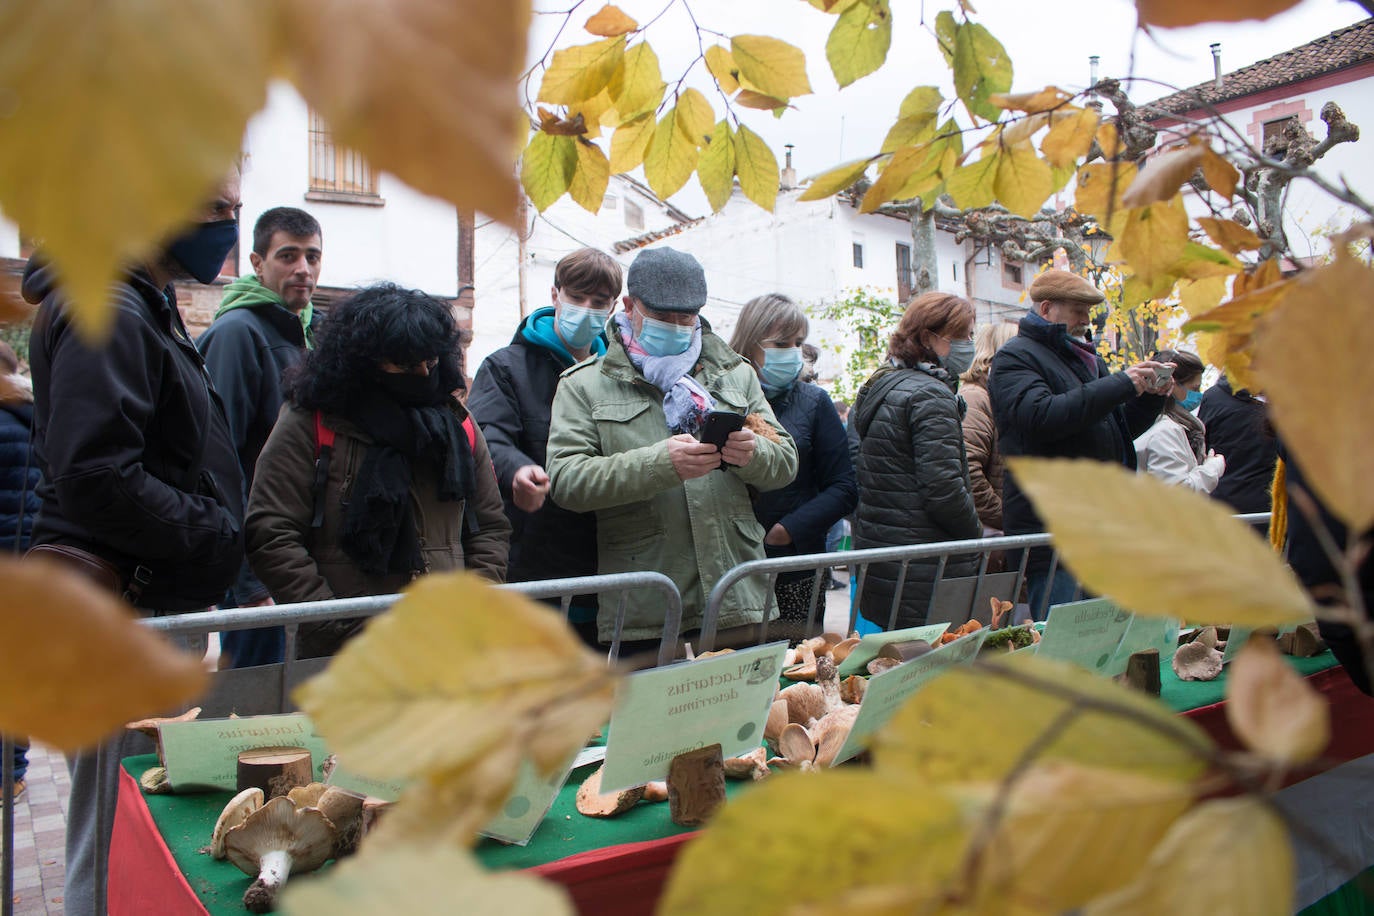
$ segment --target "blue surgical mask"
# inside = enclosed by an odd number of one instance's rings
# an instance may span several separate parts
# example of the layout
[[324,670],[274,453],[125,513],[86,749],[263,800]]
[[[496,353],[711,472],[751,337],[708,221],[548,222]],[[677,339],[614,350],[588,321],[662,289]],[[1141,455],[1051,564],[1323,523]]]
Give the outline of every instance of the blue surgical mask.
[[760,380],[765,393],[771,397],[775,396],[787,390],[797,379],[803,367],[803,359],[800,347],[787,347],[785,348],[763,348],[763,361],[759,369]]
[[1193,411],[1200,405],[1202,398],[1200,391],[1190,390],[1181,402],[1181,406],[1186,410]]
[[967,371],[971,365],[975,355],[975,345],[973,341],[963,340],[951,341],[949,353],[942,360],[943,365],[951,374],[960,375]]
[[168,246],[168,254],[178,262],[190,275],[203,284],[210,284],[218,277],[225,260],[238,240],[238,226],[235,220],[219,220],[195,225],[173,240]]
[[598,310],[570,304],[561,300],[556,321],[559,335],[569,347],[579,350],[587,348],[604,329],[609,310]]
[[690,347],[695,333],[695,326],[683,326],[645,316],[641,328],[636,337],[638,342],[648,355],[658,357],[680,355]]

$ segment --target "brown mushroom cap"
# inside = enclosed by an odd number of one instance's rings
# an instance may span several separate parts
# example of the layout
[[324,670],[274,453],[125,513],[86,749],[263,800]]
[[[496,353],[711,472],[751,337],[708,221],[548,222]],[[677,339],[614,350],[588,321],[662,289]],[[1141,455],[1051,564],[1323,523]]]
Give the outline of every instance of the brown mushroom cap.
[[247,817],[264,804],[264,794],[260,788],[250,787],[234,796],[221,812],[213,829],[210,847],[211,855],[216,859],[222,860],[226,858],[225,839],[229,831],[243,823]]
[[257,877],[262,856],[271,850],[285,850],[291,857],[292,873],[306,872],[319,868],[331,857],[334,843],[334,829],[327,817],[317,808],[308,807],[299,809],[284,795],[270,800],[247,817],[244,822],[228,831],[225,838],[226,857],[244,873]]

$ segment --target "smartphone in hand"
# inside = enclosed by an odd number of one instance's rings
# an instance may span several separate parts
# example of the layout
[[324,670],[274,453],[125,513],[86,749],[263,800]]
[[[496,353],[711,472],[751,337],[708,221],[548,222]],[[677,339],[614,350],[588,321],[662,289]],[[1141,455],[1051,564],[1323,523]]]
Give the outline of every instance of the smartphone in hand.
[[730,433],[742,429],[745,419],[743,415],[729,411],[719,411],[713,410],[708,413],[698,434],[698,439],[703,443],[715,445],[719,449],[723,449]]
[[1171,382],[1175,367],[1173,364],[1166,364],[1155,370],[1155,387],[1158,389],[1165,387]]

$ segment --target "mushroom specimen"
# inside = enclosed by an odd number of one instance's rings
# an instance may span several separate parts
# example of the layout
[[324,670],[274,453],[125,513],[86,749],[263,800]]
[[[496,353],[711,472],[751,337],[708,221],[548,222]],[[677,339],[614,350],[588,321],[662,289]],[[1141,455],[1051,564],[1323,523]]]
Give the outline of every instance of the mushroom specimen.
[[645,786],[635,787],[603,793],[601,789],[601,781],[604,767],[598,767],[583,783],[577,792],[575,802],[578,812],[586,816],[602,818],[612,817],[623,813],[636,805],[645,796]]
[[256,877],[242,898],[245,907],[255,913],[269,912],[274,908],[277,894],[292,872],[307,872],[319,868],[332,856],[335,838],[334,826],[322,811],[312,807],[298,808],[288,797],[280,796],[272,799],[226,833],[225,848],[228,860],[245,873]]
[[262,807],[264,800],[264,794],[261,789],[253,787],[236,794],[222,811],[213,829],[210,847],[211,855],[216,859],[222,860],[226,858],[225,838],[229,830],[244,822],[250,814]]
[[1196,640],[1178,647],[1172,661],[1173,669],[1180,679],[1186,681],[1205,681],[1215,679],[1222,671],[1223,654],[1200,640]]

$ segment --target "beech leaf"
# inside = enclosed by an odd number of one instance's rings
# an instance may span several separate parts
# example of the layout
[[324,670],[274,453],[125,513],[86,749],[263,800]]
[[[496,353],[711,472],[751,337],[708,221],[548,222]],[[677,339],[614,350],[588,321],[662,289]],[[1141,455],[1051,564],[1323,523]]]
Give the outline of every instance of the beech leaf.
[[1374,426],[1365,421],[1374,392],[1374,365],[1360,348],[1374,344],[1374,324],[1368,320],[1368,305],[1374,301],[1374,270],[1351,254],[1343,239],[1338,241],[1334,263],[1299,275],[1279,306],[1262,319],[1255,333],[1254,370],[1261,390],[1265,392],[1274,423],[1318,497],[1332,513],[1356,532],[1366,532],[1374,523],[1374,488],[1369,485],[1374,468]]
[[1280,654],[1274,640],[1259,634],[1245,644],[1227,668],[1225,713],[1232,730],[1250,750],[1284,765],[1301,763],[1314,759],[1326,749],[1331,737],[1330,708],[1327,702]]
[[806,188],[798,200],[807,201],[823,199],[848,188],[865,175],[867,168],[875,162],[874,158],[867,157],[842,164],[806,180]]
[[732,94],[740,88],[738,79],[739,71],[731,51],[720,45],[714,45],[705,52],[705,60],[708,70],[714,78],[722,91],[728,95]]
[[734,135],[735,157],[735,169],[740,181],[741,189],[748,198],[762,208],[772,212],[778,191],[779,171],[775,156],[762,138],[743,124]]
[[1053,178],[1049,164],[1037,155],[1029,142],[1005,148],[999,157],[993,187],[997,200],[1013,213],[1029,218],[1035,215],[1053,192]]
[[642,164],[649,144],[654,136],[656,123],[652,113],[646,113],[633,120],[624,123],[613,132],[611,140],[610,165],[612,174],[621,174],[632,170]]
[[1256,250],[1262,247],[1264,243],[1252,230],[1230,219],[1199,217],[1197,221],[1211,239],[1227,251],[1234,254],[1244,250]]
[[983,156],[977,161],[960,166],[948,177],[946,185],[947,191],[961,209],[978,209],[990,205],[996,198],[994,183],[1000,167],[1001,151],[985,151]]
[[[104,334],[113,314],[107,306],[109,287],[132,263],[143,260],[202,207],[236,160],[247,121],[265,103],[267,82],[277,68],[269,8],[262,3],[226,4],[208,0],[153,0],[137,3],[91,3],[84,0],[46,0],[40,3],[9,3],[0,10],[0,82],[7,103],[0,121],[0,209],[29,236],[41,239],[46,256],[54,262],[79,330],[93,340]],[[508,100],[514,114],[514,89]]]
[[613,37],[637,30],[639,26],[637,22],[617,7],[611,4],[607,4],[589,18],[584,27],[589,33],[604,37]]
[[679,130],[697,147],[701,147],[711,132],[715,123],[714,114],[710,103],[700,91],[689,87],[678,98],[676,108],[676,123]]
[[1141,207],[1126,210],[1119,219],[1112,221],[1110,231],[1116,236],[1118,249],[1129,265],[1130,270],[1148,284],[1167,275],[1185,253],[1189,242],[1188,235],[1189,218],[1181,198],[1170,201],[1160,201]]
[[1001,43],[981,24],[966,22],[959,27],[955,37],[953,69],[957,94],[972,114],[988,121],[996,121],[1003,110],[990,101],[991,96],[1009,91],[1013,76],[1012,62]]
[[1062,168],[1071,167],[1088,153],[1097,130],[1100,114],[1093,108],[1072,109],[1066,116],[1057,120],[1051,127],[1041,145],[1042,153],[1052,165]]
[[1229,161],[1215,152],[1209,147],[1204,147],[1205,151],[1201,165],[1204,177],[1209,187],[1229,200],[1234,197],[1236,187],[1240,179],[1240,174],[1237,168]]
[[861,204],[861,212],[874,212],[884,203],[899,199],[902,191],[914,177],[924,174],[929,175],[939,168],[941,161],[938,148],[931,145],[923,147],[907,147],[897,151],[891,158],[866,193]]
[[996,93],[990,95],[988,100],[994,105],[1002,109],[1022,111],[1031,114],[1050,111],[1061,107],[1066,102],[1073,97],[1071,93],[1053,86],[1048,86],[1036,92],[1014,94]]
[[714,213],[718,212],[727,203],[733,192],[735,168],[735,153],[733,133],[727,120],[723,119],[715,125],[706,145],[701,151],[697,169],[699,182]]
[[[1028,496],[1051,533],[1065,563],[1089,591],[1107,596],[1138,614],[1199,622],[1227,622],[1250,627],[1267,627],[1302,622],[1314,616],[1311,600],[1265,538],[1231,516],[1229,507],[1146,474],[1135,474],[1118,465],[1095,460],[1008,459],[1019,488]],[[1081,494],[1112,492],[1113,512],[1107,513]],[[1168,577],[1157,574],[1162,567],[1172,570]]]
[[537,100],[549,103],[571,105],[592,97],[607,87],[622,63],[625,53],[626,40],[623,35],[555,51],[549,64],[542,77]]
[[0,608],[6,636],[0,643],[0,731],[10,735],[26,735],[69,753],[95,745],[126,722],[185,708],[206,689],[210,676],[199,658],[173,648],[165,639],[139,624],[129,607],[75,573],[44,560],[0,558],[0,581],[5,582]]
[[852,5],[839,16],[829,35],[826,45],[826,55],[838,85],[842,88],[879,69],[886,59],[892,38],[892,15],[888,0],[866,0]]
[[1295,871],[1292,851],[1283,821],[1260,800],[1244,797],[1206,801],[1180,817],[1151,853],[1136,881],[1123,889],[1085,907],[1083,916],[1134,916],[1145,913],[1244,913],[1250,916],[1286,916],[1292,911]]
[[576,153],[576,167],[569,186],[569,194],[573,200],[590,213],[599,212],[609,182],[610,168],[608,159],[599,146],[588,141],[575,140],[574,144]]
[[1163,153],[1152,159],[1138,175],[1122,196],[1122,203],[1129,208],[1141,208],[1156,202],[1170,201],[1175,197],[1183,183],[1188,180],[1201,164],[1207,148],[1197,144],[1189,144],[1180,148]]
[[791,44],[769,36],[739,35],[731,38],[731,52],[743,78],[760,94],[784,100],[811,93],[805,67],[805,58],[803,52]]
[[1124,145],[1121,140],[1117,124],[1109,121],[1100,123],[1095,139],[1106,161],[1110,163],[1116,160],[1124,150]]
[[645,42],[639,42],[625,52],[622,63],[611,79],[608,85],[609,96],[622,120],[629,121],[644,113],[655,111],[663,99],[665,84],[662,78],[659,60],[651,46]]
[[734,101],[743,107],[759,110],[770,110],[778,113],[789,106],[785,99],[781,99],[749,89],[743,89],[735,97]]
[[657,124],[648,145],[644,160],[644,174],[651,188],[660,199],[666,200],[682,188],[697,166],[699,155],[697,145],[677,127],[676,106],[667,112]]
[[1192,0],[1136,0],[1140,21],[1144,25],[1168,28],[1176,28],[1208,22],[1235,22],[1249,20],[1264,20],[1297,5],[1301,0],[1217,0],[1202,5]]
[[285,916],[326,913],[342,916],[369,916],[380,913],[436,914],[454,911],[456,888],[461,888],[461,911],[472,916],[506,916],[513,913],[537,913],[546,916],[570,916],[576,911],[564,887],[525,871],[493,872],[482,866],[470,853],[457,848],[409,842],[374,849],[370,844],[364,854],[340,861],[322,875],[307,881],[290,881],[282,892],[281,908]]
[[569,136],[555,135],[537,131],[533,135],[521,158],[521,182],[537,210],[545,210],[556,201],[568,190],[577,167],[577,152],[573,138]]
[[1106,226],[1125,209],[1121,202],[1121,197],[1136,175],[1136,168],[1132,163],[1091,163],[1078,170],[1075,194],[1075,207],[1078,211],[1092,216],[1101,224]]

